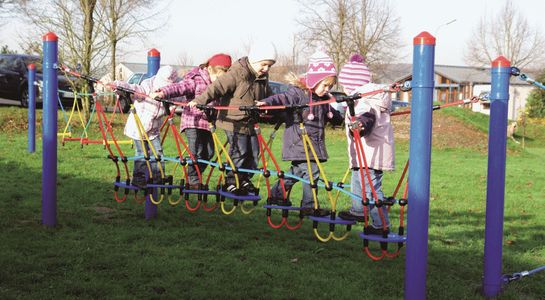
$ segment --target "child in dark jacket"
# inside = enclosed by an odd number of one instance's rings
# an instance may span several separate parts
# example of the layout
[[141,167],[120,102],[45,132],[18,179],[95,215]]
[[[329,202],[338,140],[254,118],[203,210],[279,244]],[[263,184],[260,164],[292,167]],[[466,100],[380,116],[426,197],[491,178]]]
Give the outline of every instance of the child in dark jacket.
[[[275,95],[256,102],[257,106],[272,105],[302,105],[309,104],[310,106],[303,109],[302,113],[288,111],[286,118],[286,128],[283,136],[282,159],[291,162],[289,173],[310,181],[311,175],[315,183],[319,178],[319,169],[314,157],[310,152],[310,175],[299,123],[303,122],[305,128],[318,157],[319,162],[325,162],[328,158],[325,143],[325,123],[329,121],[337,125],[341,124],[343,119],[342,115],[327,104],[323,105],[311,105],[315,101],[320,101],[330,99],[329,90],[336,82],[336,71],[333,61],[322,51],[318,51],[311,56],[307,72],[304,79],[300,79],[294,74],[289,74],[287,78],[291,85],[285,93]],[[303,195],[301,203],[302,215],[316,215],[323,216],[328,215],[329,211],[319,208],[315,211],[312,189],[309,184],[303,183]],[[278,181],[271,190],[271,204],[280,204],[283,199],[282,189]],[[297,180],[285,177],[284,182],[286,191],[290,190]]]
[[[259,100],[271,95],[271,90],[268,84],[268,74],[270,67],[276,62],[276,52],[272,45],[263,44],[252,48],[248,56],[240,59],[234,63],[227,73],[208,86],[204,92],[189,103],[189,107],[199,104],[204,105],[215,99],[220,99],[219,105],[236,107],[254,105],[254,100]],[[243,111],[232,109],[228,110],[219,110],[216,125],[224,130],[230,145],[228,154],[237,169],[257,169],[259,150],[258,140],[249,116]],[[244,195],[258,192],[250,180],[252,174],[241,172],[237,174],[241,184],[236,185],[235,175],[234,171],[227,171],[225,178],[225,184],[222,190],[238,195]]]
[[[199,66],[192,69],[185,75],[182,81],[160,88],[155,93],[149,94],[152,99],[156,97],[167,99],[183,96],[190,101],[205,91],[208,86],[227,71],[231,65],[231,56],[224,54],[216,54]],[[192,154],[198,159],[208,160],[213,156],[214,152],[213,141],[209,126],[208,120],[203,112],[196,108],[185,106],[181,117],[180,132],[185,132],[188,140],[188,147]],[[198,175],[194,165],[190,165],[188,168],[189,189],[195,190],[200,189]],[[205,169],[208,164],[202,163],[198,163],[197,165],[201,174]],[[216,104],[215,100],[212,104]]]

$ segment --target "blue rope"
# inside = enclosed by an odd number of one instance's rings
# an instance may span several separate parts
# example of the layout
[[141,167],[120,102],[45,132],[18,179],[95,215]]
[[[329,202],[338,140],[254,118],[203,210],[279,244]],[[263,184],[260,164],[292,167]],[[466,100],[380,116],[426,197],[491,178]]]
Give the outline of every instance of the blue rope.
[[[335,190],[339,191],[350,197],[362,201],[362,196],[353,193],[344,189],[333,184],[330,184],[330,187]],[[310,181],[303,178],[290,173],[284,173],[284,177],[294,179],[300,182],[305,183],[311,185]],[[219,163],[206,160],[202,159],[197,159],[197,162],[207,164],[213,167],[219,168]],[[263,170],[255,170],[241,168],[237,171],[248,173],[257,174],[263,174]],[[160,158],[163,161],[169,161],[177,163],[180,163],[180,159],[176,157],[169,157],[165,156]],[[139,156],[135,156],[125,157],[129,161],[140,160],[145,159],[145,156],[141,155]],[[278,177],[278,172],[274,170],[269,170],[270,174]],[[326,188],[325,183],[320,182],[316,184],[319,187]],[[374,199],[369,199],[369,204],[374,205],[375,203]],[[156,161],[155,157],[150,157],[148,161],[154,162]],[[193,165],[193,160],[187,160],[187,165]],[[226,170],[232,171],[232,168],[229,166],[225,166]],[[395,202],[398,203],[397,199]]]
[[544,90],[545,90],[545,85],[529,77],[525,74],[520,74],[519,78],[522,80],[534,85]]
[[504,275],[503,278],[504,283],[509,283],[523,278],[545,270],[545,266],[542,266],[535,269],[528,271],[517,272],[509,275]]
[[[362,196],[353,193],[335,185],[331,184],[330,186],[335,190],[339,191],[355,199],[362,200]],[[310,181],[292,174],[290,173],[284,173],[284,177],[291,178],[296,180],[311,185]],[[259,170],[239,169],[239,171],[256,174],[263,174],[263,171]],[[218,167],[220,164],[209,161],[201,159],[196,160],[201,163],[205,163],[211,166]],[[273,175],[278,176],[278,172],[274,170],[268,170]],[[317,186],[324,188],[327,186],[323,183],[317,183]],[[370,199],[369,202],[372,205],[376,204],[374,200]],[[233,171],[232,170],[231,166],[226,166],[225,169]],[[396,199],[396,203],[398,202]]]

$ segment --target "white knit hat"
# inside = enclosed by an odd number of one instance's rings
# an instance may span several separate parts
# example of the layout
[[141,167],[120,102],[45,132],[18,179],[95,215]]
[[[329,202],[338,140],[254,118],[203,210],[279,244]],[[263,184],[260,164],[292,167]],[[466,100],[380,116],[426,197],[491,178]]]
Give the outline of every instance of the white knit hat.
[[176,69],[169,65],[167,65],[159,68],[156,75],[155,75],[153,83],[155,89],[157,89],[171,84],[177,81],[177,73]]
[[339,84],[344,87],[345,91],[349,95],[353,93],[354,89],[365,84],[369,83],[371,80],[371,74],[366,64],[365,64],[363,56],[359,54],[353,54],[350,58],[348,62],[341,69],[339,76]]
[[249,53],[248,54],[248,61],[251,63],[267,60],[275,61],[276,63],[277,56],[277,52],[273,44],[269,42],[263,42],[265,43],[260,43],[252,46]]

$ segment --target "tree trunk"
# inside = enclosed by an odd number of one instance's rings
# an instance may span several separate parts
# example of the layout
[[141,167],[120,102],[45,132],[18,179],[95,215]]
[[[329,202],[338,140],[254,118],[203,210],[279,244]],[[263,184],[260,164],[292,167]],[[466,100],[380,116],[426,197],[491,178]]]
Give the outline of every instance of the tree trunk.
[[[82,65],[82,74],[91,74],[91,64],[93,45],[93,39],[94,21],[93,16],[95,9],[97,0],[80,0],[80,4],[83,12],[84,17],[83,24],[83,42]],[[90,116],[91,104],[90,97],[83,97],[84,100],[82,104],[84,113],[84,118],[86,122]],[[83,92],[87,94],[91,93],[94,90],[91,82],[87,82],[83,86]]]

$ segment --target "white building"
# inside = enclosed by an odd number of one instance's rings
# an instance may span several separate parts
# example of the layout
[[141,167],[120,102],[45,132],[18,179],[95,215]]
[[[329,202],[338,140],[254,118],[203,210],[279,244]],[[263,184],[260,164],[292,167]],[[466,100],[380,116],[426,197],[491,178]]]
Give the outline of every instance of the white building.
[[[491,86],[491,75],[490,68],[482,68],[462,66],[456,66],[436,65],[434,69],[435,75],[435,82],[434,101],[441,103],[449,103],[460,100],[467,99],[490,92]],[[518,77],[512,76],[510,80],[508,118],[511,120],[516,120],[521,110],[525,107],[527,98],[530,92],[535,87],[519,79]],[[383,74],[380,81],[385,84],[407,81],[412,79],[412,65],[408,64],[394,64],[386,67],[382,69]],[[490,105],[489,101],[480,101],[477,103],[472,104],[472,110],[478,112],[489,114]],[[411,92],[401,92],[393,96],[396,100],[409,102],[411,96]]]

